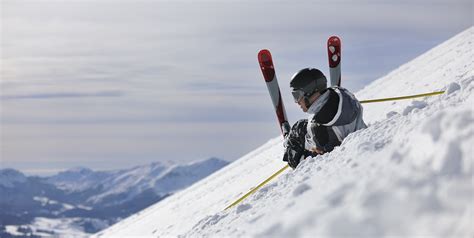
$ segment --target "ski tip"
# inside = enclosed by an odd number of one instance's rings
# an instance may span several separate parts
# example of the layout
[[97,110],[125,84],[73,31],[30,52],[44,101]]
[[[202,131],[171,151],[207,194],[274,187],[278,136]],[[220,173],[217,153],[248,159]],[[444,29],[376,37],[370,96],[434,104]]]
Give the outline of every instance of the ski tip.
[[335,36],[330,36],[328,39],[328,45],[340,45],[341,43],[341,41],[339,37],[334,35]]
[[270,62],[272,61],[272,57],[270,51],[267,49],[264,49],[260,50],[258,54],[258,58],[259,62],[266,62],[270,61]]

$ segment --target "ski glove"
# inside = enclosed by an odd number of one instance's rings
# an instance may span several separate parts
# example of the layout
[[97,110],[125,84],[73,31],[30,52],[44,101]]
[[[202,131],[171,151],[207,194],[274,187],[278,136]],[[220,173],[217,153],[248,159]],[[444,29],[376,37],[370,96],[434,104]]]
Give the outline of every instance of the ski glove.
[[283,157],[283,161],[288,162],[289,166],[295,169],[300,162],[301,158],[305,156],[306,152],[304,147],[305,143],[307,120],[303,119],[295,123],[286,137],[284,142],[285,152]]
[[302,147],[296,141],[289,138],[289,140],[287,140],[287,147],[286,147],[284,155],[283,160],[284,161],[288,162],[289,166],[295,169],[300,162],[301,159],[304,155],[304,148],[300,148]]

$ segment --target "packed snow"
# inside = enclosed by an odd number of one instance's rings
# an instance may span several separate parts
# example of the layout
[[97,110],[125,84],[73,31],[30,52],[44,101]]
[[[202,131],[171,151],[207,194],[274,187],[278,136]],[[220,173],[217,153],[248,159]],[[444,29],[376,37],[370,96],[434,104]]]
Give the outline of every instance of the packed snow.
[[224,212],[224,208],[285,165],[281,160],[283,152],[282,138],[275,138],[254,151],[192,186],[124,220],[95,236],[102,237],[142,236],[153,237],[312,237],[316,236],[339,237],[420,236],[443,237],[472,237],[473,192],[472,169],[474,136],[473,93],[474,69],[473,40],[474,28],[472,27],[372,83],[355,94],[361,100],[414,94],[440,90],[447,90],[443,95],[402,101],[368,104],[364,105],[364,117],[369,127],[349,135],[342,144],[330,153],[305,160],[294,170],[289,169],[235,207]]

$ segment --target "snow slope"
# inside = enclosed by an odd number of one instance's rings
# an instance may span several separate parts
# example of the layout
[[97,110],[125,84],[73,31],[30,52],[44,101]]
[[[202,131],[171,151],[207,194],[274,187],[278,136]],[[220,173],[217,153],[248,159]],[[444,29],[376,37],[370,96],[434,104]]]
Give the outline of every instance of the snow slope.
[[223,212],[225,207],[282,167],[282,138],[276,138],[196,184],[126,219],[95,236],[102,237],[134,236],[165,237],[311,237],[317,236],[341,237],[418,236],[449,237],[473,237],[473,195],[472,168],[474,136],[473,94],[474,69],[472,44],[474,31],[472,27],[372,83],[356,94],[359,99],[367,99],[420,93],[438,90],[448,90],[444,95],[422,99],[364,105],[365,119],[369,124],[368,128],[352,134],[331,153],[304,160],[295,171],[288,170],[234,208]]

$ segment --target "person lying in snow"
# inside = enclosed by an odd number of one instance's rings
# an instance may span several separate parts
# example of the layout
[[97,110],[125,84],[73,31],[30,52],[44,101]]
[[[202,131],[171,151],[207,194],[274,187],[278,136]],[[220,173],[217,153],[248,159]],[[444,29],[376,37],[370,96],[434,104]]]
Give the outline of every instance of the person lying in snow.
[[300,106],[302,110],[310,115],[308,119],[301,119],[294,124],[285,138],[284,146],[285,150],[283,161],[288,162],[289,166],[295,169],[301,160],[309,156],[314,156],[332,151],[335,146],[339,146],[345,137],[349,134],[353,132],[367,127],[363,120],[363,109],[360,103],[353,94],[343,88],[335,86],[327,88],[327,80],[323,73],[319,70],[314,68],[305,68],[296,73],[292,78],[290,84],[295,102]]

